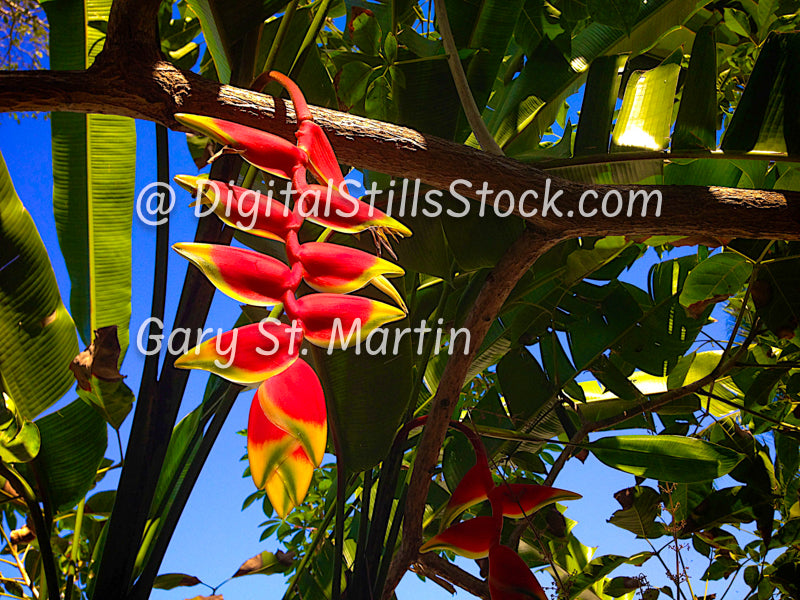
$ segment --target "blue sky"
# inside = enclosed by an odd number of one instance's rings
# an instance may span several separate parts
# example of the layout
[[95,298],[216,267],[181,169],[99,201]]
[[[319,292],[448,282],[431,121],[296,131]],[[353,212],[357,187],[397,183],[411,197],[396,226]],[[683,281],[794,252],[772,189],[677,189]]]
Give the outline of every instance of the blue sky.
[[[274,539],[259,543],[260,524],[265,518],[258,503],[242,512],[241,503],[254,489],[250,478],[242,479],[244,438],[235,433],[246,426],[251,392],[243,394],[234,407],[194,491],[167,554],[161,572],[182,572],[195,575],[213,586],[229,577],[244,560],[262,551],[279,549]],[[0,146],[19,195],[33,217],[50,254],[65,304],[69,297],[69,280],[57,243],[52,207],[52,181],[50,149],[50,122],[44,118],[22,118],[19,124],[6,114],[0,117]],[[598,547],[596,555],[613,553],[628,554],[649,548],[643,541],[634,541],[633,536],[605,522],[618,507],[612,493],[634,484],[633,477],[608,469],[590,456],[584,465],[572,460],[559,478],[557,486],[583,493],[584,500],[570,503],[566,516],[579,522],[574,531],[585,545]],[[149,317],[155,237],[155,229],[134,218],[132,232],[133,254],[133,299],[131,325],[131,345],[121,370],[136,393],[144,358],[136,349],[135,335],[143,321]],[[256,594],[279,598],[286,586],[281,576],[254,576],[231,581],[220,590],[228,599],[251,598]],[[137,194],[155,178],[155,143],[153,123],[137,122]],[[176,206],[171,216],[171,242],[192,240],[197,222],[187,194],[178,189]],[[239,312],[238,303],[217,293],[206,326],[229,329]],[[198,172],[188,154],[183,134],[170,132],[171,175]],[[167,328],[172,319],[187,263],[175,254],[170,253]],[[451,597],[433,584],[421,584],[413,574],[408,574],[397,593],[402,600],[423,593],[426,598]],[[200,403],[207,375],[193,372],[181,409],[181,417]],[[200,586],[152,594],[156,600],[176,600],[210,592]],[[654,561],[643,569],[629,568],[614,574],[636,574],[644,570],[653,586],[669,583]],[[624,279],[645,287],[647,268],[655,256],[651,252],[651,259],[627,274]],[[690,550],[685,554],[696,583],[708,563]],[[116,445],[110,442],[107,456],[118,460]],[[122,428],[124,448],[131,418]],[[103,481],[103,486],[116,484],[115,474]],[[461,564],[474,571],[474,562],[461,560]],[[723,589],[717,583],[710,589],[720,596]],[[741,597],[745,591],[732,590],[733,597]],[[73,394],[66,395],[65,402],[74,398]]]

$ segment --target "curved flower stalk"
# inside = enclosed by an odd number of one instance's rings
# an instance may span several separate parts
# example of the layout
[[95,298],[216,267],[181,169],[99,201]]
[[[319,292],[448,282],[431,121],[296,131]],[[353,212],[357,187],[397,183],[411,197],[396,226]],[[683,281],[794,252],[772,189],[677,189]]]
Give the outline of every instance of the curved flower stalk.
[[[312,367],[298,358],[302,341],[335,349],[352,333],[365,336],[378,327],[405,317],[407,310],[402,296],[386,278],[404,275],[403,269],[384,259],[356,249],[323,242],[299,243],[298,232],[306,219],[346,234],[369,230],[388,245],[387,235],[411,235],[406,226],[348,194],[338,162],[322,129],[314,123],[298,87],[282,74],[270,74],[292,94],[298,116],[297,145],[267,133],[224,120],[194,115],[175,115],[181,123],[203,132],[224,145],[222,152],[234,152],[264,171],[290,180],[298,195],[292,208],[258,192],[201,177],[177,176],[176,181],[197,196],[197,201],[232,227],[285,243],[287,263],[251,250],[200,243],[176,243],[174,249],[200,269],[219,290],[238,301],[252,306],[281,306],[290,324],[272,318],[235,329],[203,342],[176,360],[175,367],[208,370],[226,379],[243,384],[260,384],[251,405],[248,433],[248,456],[254,485],[265,490],[275,510],[282,518],[305,498],[315,467],[321,463],[326,446],[327,421],[323,389]],[[371,284],[383,292],[398,306],[349,294]],[[297,298],[296,293],[303,279],[316,292]],[[323,185],[308,185],[305,176],[309,169]]]
[[[553,502],[582,498],[579,494],[546,486],[531,484],[494,483],[485,450],[477,435],[460,422],[451,422],[452,426],[464,432],[470,440],[476,455],[476,463],[467,473],[454,490],[444,512],[442,520],[443,531],[431,538],[420,547],[419,552],[447,549],[467,558],[489,558],[489,572],[488,583],[492,600],[547,600],[544,591],[529,568],[516,552],[500,543],[504,517],[522,519]],[[488,499],[491,505],[492,515],[475,517],[451,525],[452,521],[466,509]]]

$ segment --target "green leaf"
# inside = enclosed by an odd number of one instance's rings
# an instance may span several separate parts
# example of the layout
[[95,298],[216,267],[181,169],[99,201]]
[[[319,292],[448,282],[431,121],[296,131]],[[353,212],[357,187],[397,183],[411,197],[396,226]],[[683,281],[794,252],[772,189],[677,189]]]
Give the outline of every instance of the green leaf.
[[588,0],[587,5],[588,10],[591,17],[595,22],[609,26],[622,29],[629,33],[634,24],[639,12],[641,4],[640,0]]
[[397,119],[397,106],[392,97],[392,85],[388,77],[382,75],[370,83],[367,89],[365,100],[365,105],[366,115],[370,118],[385,121],[393,121]]
[[630,557],[615,555],[605,555],[595,558],[588,563],[581,572],[570,578],[569,594],[569,598],[583,597],[580,593],[591,587],[596,583],[604,580],[605,576],[621,565],[628,564],[641,564],[652,556],[651,553],[641,553]]
[[[134,120],[128,118],[96,114],[52,113],[54,193],[53,198],[57,233],[72,285],[70,307],[81,337],[87,346],[91,341],[93,331],[104,326],[116,325],[123,357],[128,344],[128,331],[131,308],[131,232],[134,197],[136,141]],[[88,21],[107,21],[111,0],[86,0],[86,2],[47,2],[45,6],[50,26],[50,59],[52,69],[84,69],[89,67],[103,47],[105,36],[95,28],[88,26]]]
[[[296,10],[289,22],[288,29],[274,59],[273,69],[285,73],[292,72],[292,77],[301,89],[308,103],[328,107],[337,107],[337,99],[330,73],[322,63],[320,56],[320,50],[316,44],[310,44],[304,53],[302,60],[295,65],[295,61],[311,26],[313,17],[312,8],[317,5],[313,4]],[[253,58],[256,69],[262,69],[285,15],[268,20],[261,31],[258,55]],[[225,16],[225,30],[228,37],[235,35],[240,29],[239,22],[243,15],[237,15],[238,8],[245,0],[234,2],[221,2],[218,8]],[[258,23],[262,22],[284,6],[270,8],[271,2],[262,4],[261,0],[246,0],[248,5],[258,8],[255,13],[264,17]],[[284,91],[274,83],[266,87],[266,93],[279,95]],[[248,60],[241,45],[236,47],[235,60]],[[242,83],[243,87],[249,86],[250,81]],[[278,4],[286,5],[285,0]],[[246,73],[240,76],[247,78]]]
[[94,409],[81,399],[76,399],[65,407],[36,421],[41,435],[41,448],[36,460],[36,467],[41,476],[43,492],[53,507],[71,506],[83,497],[94,486],[97,470],[103,458],[107,444],[107,428],[105,422]]
[[[411,336],[406,334],[398,339],[398,332],[410,326],[407,318],[397,323],[384,327],[372,339],[362,337],[359,355],[353,347],[331,353],[316,348],[312,349],[315,368],[323,385],[328,408],[329,424],[340,451],[336,458],[352,473],[370,468],[382,460],[387,454],[411,400],[413,354]],[[387,351],[378,351],[385,338]]]
[[672,150],[706,149],[711,150],[716,148],[717,93],[716,78],[717,73],[715,31],[711,26],[704,26],[696,34],[685,82],[683,88],[680,105],[672,136]]
[[691,270],[685,281],[679,299],[680,303],[694,314],[699,314],[709,304],[723,301],[737,293],[749,278],[752,272],[752,264],[740,254],[731,252],[723,252],[712,256],[701,262]]
[[731,31],[746,38],[750,36],[750,27],[748,15],[743,11],[726,7],[724,10],[724,23]]
[[589,365],[607,349],[624,339],[625,334],[633,327],[642,315],[641,308],[629,291],[617,282],[613,282],[606,286],[599,287],[588,284],[578,286],[586,301],[571,305],[574,321],[568,331],[571,353],[579,370]]
[[616,526],[631,532],[639,538],[655,539],[666,534],[663,524],[656,521],[661,514],[661,496],[654,488],[646,486],[638,486],[618,491],[614,496],[623,507],[615,512],[608,521]]
[[33,418],[55,402],[74,384],[74,378],[68,367],[79,350],[73,321],[62,303],[54,274],[44,245],[29,214],[17,195],[3,159],[0,154],[0,274],[3,283],[0,287],[0,371],[3,387],[14,400],[19,413],[26,418]]
[[575,142],[574,156],[607,153],[612,122],[621,79],[622,70],[627,60],[627,56],[623,55],[601,57],[592,62],[587,78]]
[[363,52],[371,56],[375,56],[379,53],[382,35],[381,28],[375,16],[366,12],[362,12],[356,18],[352,20],[350,32],[354,43]]
[[[534,53],[528,53],[528,58],[520,76],[514,79],[502,105],[495,108],[491,131],[496,132],[503,130],[511,132],[501,144],[504,148],[518,140],[523,147],[534,137],[537,143],[540,136],[552,123],[561,104],[572,92],[577,91],[583,79],[586,67],[599,56],[629,52],[639,53],[648,47],[666,31],[683,23],[696,9],[696,0],[652,0],[642,5],[629,37],[621,29],[598,23],[592,23],[578,33],[572,40],[570,54],[566,57],[548,40],[544,40]],[[524,121],[519,117],[524,102],[529,104],[534,101],[547,107]]]
[[660,376],[669,373],[691,346],[705,323],[712,307],[707,307],[697,318],[688,315],[679,302],[679,295],[688,273],[697,263],[697,256],[687,256],[655,264],[651,269],[649,280],[649,295],[640,289],[624,284],[639,304],[643,313],[637,324],[613,349],[623,360],[648,373]]
[[680,64],[665,63],[649,71],[637,71],[632,73],[626,88],[621,109],[612,134],[612,146],[616,151],[637,149],[654,150],[662,150],[668,147],[674,100],[680,69]]
[[131,389],[121,381],[105,381],[93,376],[91,380],[92,389],[88,391],[78,387],[77,391],[78,395],[96,409],[106,422],[110,424],[113,428],[118,430],[131,410],[135,398]]
[[800,297],[796,291],[800,282],[800,258],[790,258],[765,264],[759,269],[757,279],[752,285],[752,294],[757,313],[763,320],[765,325],[778,336],[788,339],[796,335],[800,327]]
[[40,447],[40,435],[37,427],[19,414],[13,401],[4,391],[0,397],[0,459],[5,463],[14,463],[29,462],[38,454]]
[[543,33],[542,26],[543,4],[536,0],[526,0],[524,4],[514,31],[514,41],[525,51],[526,55],[530,56],[541,41]]
[[743,455],[723,447],[699,439],[662,435],[658,436],[631,435],[605,437],[588,444],[590,451],[603,463],[613,468],[642,477],[677,483],[688,483],[712,480],[728,473],[743,459]]
[[[474,205],[464,216],[455,216],[445,210],[442,215],[442,226],[448,243],[462,272],[466,272],[493,267],[524,229],[524,220],[513,215],[500,216],[506,209],[502,199],[495,205],[496,194],[489,194],[485,205]],[[458,203],[452,195],[445,193],[442,206],[453,207],[455,215],[462,213],[462,204]]]
[[360,102],[365,96],[370,76],[372,72],[372,67],[361,61],[351,61],[344,65],[338,75],[336,81],[337,93],[342,103],[347,107],[352,107]]
[[[480,50],[465,61],[464,69],[471,92],[478,107],[483,108],[488,101],[517,24],[524,4],[524,0],[482,0],[468,3],[446,0],[448,18],[456,45],[460,49],[468,48]],[[456,140],[461,141],[467,138],[472,131],[462,111],[459,109]]]
[[231,70],[230,48],[226,33],[219,25],[217,0],[186,0],[187,7],[198,17],[208,49],[214,61],[220,83],[230,83],[231,75]]
[[617,576],[606,583],[603,589],[603,593],[614,598],[624,596],[642,587],[642,582],[635,577]]
[[747,152],[754,149],[775,152],[787,151],[791,154],[797,153],[799,145],[797,140],[800,124],[794,110],[785,111],[785,107],[794,107],[800,91],[800,83],[796,75],[797,62],[800,58],[800,33],[773,34],[764,43],[750,77],[721,143],[722,150],[728,152]]
[[526,422],[543,409],[551,393],[551,385],[539,363],[525,347],[516,350],[512,350],[498,363],[497,372],[502,391],[511,416],[517,423]]
[[384,52],[385,58],[388,64],[392,64],[396,60],[397,56],[397,50],[398,46],[397,39],[393,33],[389,32],[386,37],[384,41]]

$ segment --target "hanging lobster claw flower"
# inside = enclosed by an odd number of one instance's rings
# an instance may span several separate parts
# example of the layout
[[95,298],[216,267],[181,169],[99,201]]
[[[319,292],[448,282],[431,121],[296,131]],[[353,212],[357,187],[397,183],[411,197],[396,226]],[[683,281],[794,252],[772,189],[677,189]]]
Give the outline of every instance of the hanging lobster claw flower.
[[267,319],[261,322],[237,328],[223,333],[202,343],[177,359],[174,364],[177,368],[206,370],[235,383],[246,384],[259,383],[289,367],[297,359],[304,334],[300,328],[284,324],[274,319]]
[[583,497],[581,495],[573,492],[535,484],[502,484],[489,492],[489,496],[493,503],[501,503],[503,516],[518,519],[529,515],[550,504],[560,501],[578,499]]
[[303,277],[310,287],[318,291],[344,294],[355,291],[371,283],[394,300],[403,310],[407,310],[403,299],[392,284],[386,279],[386,275],[393,277],[404,275],[404,271],[401,267],[377,256],[349,247],[328,243],[311,242],[300,245],[295,257],[302,263]]
[[313,464],[318,466],[321,462],[325,451],[327,434],[327,418],[324,394],[316,373],[304,360],[298,359],[285,370],[263,382],[257,390],[256,397],[263,412],[270,421],[296,439]]
[[288,302],[285,306],[286,312],[292,317],[300,320],[307,340],[315,345],[328,348],[341,348],[346,344],[356,344],[378,327],[405,317],[405,312],[388,304],[362,297],[336,294],[318,293],[307,295],[297,300],[292,307]]
[[353,234],[372,229],[403,237],[409,237],[412,233],[405,225],[378,209],[347,194],[341,192],[334,187],[308,184],[298,198],[300,215],[319,225],[342,233]]
[[565,490],[534,484],[504,484],[498,486],[489,493],[490,500],[495,504],[500,503],[502,507],[503,516],[518,519],[534,513],[547,505],[561,501],[579,499],[583,497],[579,494]]
[[454,490],[445,508],[442,518],[442,527],[446,527],[465,510],[487,499],[489,492],[493,489],[494,485],[488,465],[485,460],[478,458],[477,462],[463,477]]
[[297,439],[271,422],[262,409],[258,396],[255,396],[251,404],[247,437],[248,457],[251,475],[257,488],[264,489],[275,511],[283,518],[304,499],[313,476],[314,465]]
[[239,302],[254,306],[271,306],[281,302],[281,298],[286,290],[296,287],[290,268],[279,260],[254,251],[221,245],[198,243],[177,243],[172,246],[177,252],[197,266],[216,288]]
[[421,546],[419,550],[422,553],[434,550],[450,550],[463,557],[474,559],[487,557],[491,547],[498,542],[502,527],[502,518],[491,516],[481,516],[457,523],[433,537]]
[[245,160],[262,171],[290,180],[295,169],[308,161],[305,152],[287,140],[264,131],[245,126],[229,121],[206,116],[178,113],[174,118],[181,124],[203,133],[225,146],[223,152],[237,153]]
[[490,594],[492,600],[548,600],[543,589],[529,568],[518,554],[511,549],[498,543],[491,548],[488,554],[489,558],[489,568],[488,583]]
[[210,206],[215,214],[228,225],[260,237],[285,242],[289,231],[299,229],[303,221],[295,216],[290,209],[280,202],[269,196],[260,192],[210,179],[203,175],[199,176],[178,175],[173,178],[189,192],[198,197],[197,201],[206,206]]
[[308,165],[317,180],[326,185],[331,181],[335,188],[347,193],[347,189],[343,184],[344,178],[329,140],[319,125],[315,123],[302,93],[294,81],[277,71],[270,71],[269,77],[279,83],[288,91],[293,103],[298,124],[296,132],[297,144],[306,154],[308,158]]

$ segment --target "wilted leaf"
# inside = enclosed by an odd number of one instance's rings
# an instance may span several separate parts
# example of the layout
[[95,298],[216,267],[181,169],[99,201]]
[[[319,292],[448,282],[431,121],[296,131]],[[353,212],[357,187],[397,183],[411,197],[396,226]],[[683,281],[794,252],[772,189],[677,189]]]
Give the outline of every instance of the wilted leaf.
[[178,587],[190,587],[203,583],[198,577],[180,573],[169,573],[157,576],[153,584],[153,588],[168,590]]
[[642,585],[639,579],[632,577],[627,577],[622,576],[618,577],[615,577],[606,583],[603,589],[603,593],[612,597],[616,598],[627,594],[634,590],[639,589]]
[[117,333],[117,325],[96,329],[94,340],[90,346],[76,357],[70,366],[78,382],[78,395],[92,405],[109,424],[118,430],[130,410],[134,399],[133,392],[122,381],[125,377],[120,374],[118,369],[120,349]]
[[252,557],[243,563],[232,577],[239,577],[247,575],[260,574],[286,573],[292,566],[295,553],[292,551],[286,553],[279,550],[274,553],[265,551]]
[[186,133],[186,139],[188,148],[193,161],[199,170],[207,166],[209,160],[214,154],[214,142],[207,136],[191,133]]
[[11,532],[9,536],[9,540],[12,545],[28,544],[29,543],[36,539],[36,534],[27,524],[22,527]]

